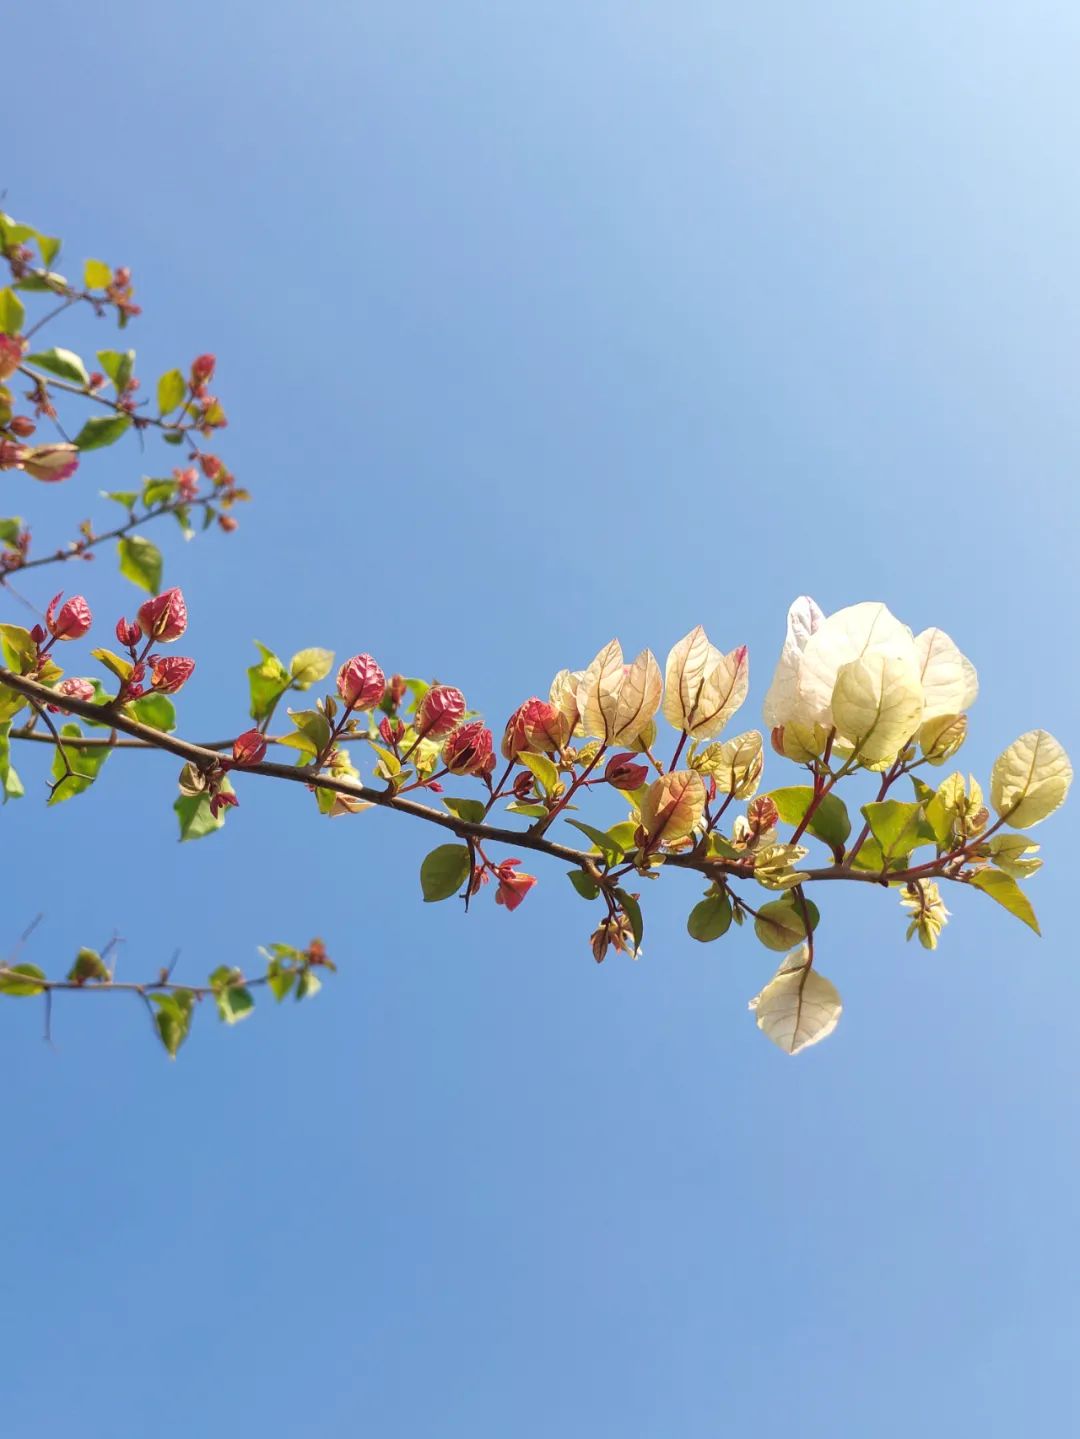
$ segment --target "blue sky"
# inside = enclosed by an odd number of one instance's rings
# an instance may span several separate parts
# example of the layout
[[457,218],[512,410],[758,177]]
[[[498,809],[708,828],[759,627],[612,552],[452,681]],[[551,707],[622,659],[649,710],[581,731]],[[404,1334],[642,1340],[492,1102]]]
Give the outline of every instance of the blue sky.
[[[187,591],[198,674],[182,699],[183,729],[195,737],[241,730],[253,637],[286,651],[317,643],[458,683],[492,721],[612,637],[661,652],[699,620],[720,645],[750,644],[753,722],[796,594],[809,591],[827,608],[880,598],[916,628],[941,624],[978,663],[983,686],[964,759],[979,774],[1021,730],[1045,725],[1076,754],[1076,335],[1080,333],[1077,10],[1064,4],[444,5],[158,5],[60,3],[8,15],[6,207],[85,253],[132,265],[147,316],[131,333],[147,375],[213,349],[232,422],[223,451],[256,497],[235,537],[169,543],[166,575]],[[4,1434],[109,1439],[203,1435],[697,1439],[715,1435],[1067,1434],[1077,1428],[1077,979],[1065,812],[1039,829],[1048,866],[1032,883],[1043,941],[977,895],[961,894],[937,954],[906,945],[894,896],[829,893],[818,961],[845,995],[845,1019],[827,1044],[789,1062],[757,1034],[744,1005],[772,968],[749,934],[696,946],[683,927],[699,887],[677,874],[650,894],[645,958],[594,966],[586,949],[591,913],[552,870],[519,912],[420,905],[416,872],[431,837],[394,815],[320,822],[300,794],[250,782],[224,834],[180,849],[174,835],[172,761],[134,755],[81,800],[50,811],[29,799],[4,811],[7,937],[44,910],[29,957],[55,968],[118,928],[128,975],[153,971],[179,946],[191,979],[222,962],[254,965],[256,944],[324,935],[342,973],[311,1006],[258,1014],[230,1033],[205,1014],[177,1065],[156,1052],[135,1002],[88,997],[57,1005],[54,1053],[29,1002],[0,1010],[8,1228],[0,1316]],[[107,452],[55,492],[6,480],[16,507],[60,539],[103,489],[153,468],[130,444]],[[102,617],[133,607],[133,592],[103,565],[78,577]]]

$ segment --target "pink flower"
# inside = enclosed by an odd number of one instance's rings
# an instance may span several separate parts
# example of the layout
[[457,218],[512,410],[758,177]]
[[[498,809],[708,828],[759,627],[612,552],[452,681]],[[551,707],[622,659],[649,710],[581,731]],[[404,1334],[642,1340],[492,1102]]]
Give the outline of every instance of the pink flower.
[[456,728],[466,711],[465,697],[460,690],[450,686],[438,685],[429,689],[419,707],[415,723],[416,732],[421,738],[434,739],[443,737]]
[[34,478],[44,482],[58,482],[67,479],[77,470],[79,461],[77,448],[74,444],[59,443],[51,445],[24,448],[19,462],[22,469]]
[[212,354],[204,354],[199,356],[193,361],[191,369],[191,377],[193,385],[200,386],[208,384],[214,373],[216,365],[216,357]]
[[461,775],[478,775],[487,772],[493,760],[493,734],[481,721],[475,721],[457,728],[447,740],[443,752],[443,763],[451,773]]
[[385,676],[377,662],[368,654],[359,654],[346,661],[340,668],[337,679],[338,693],[350,709],[362,711],[371,710],[381,701],[385,687]]
[[223,469],[222,461],[216,456],[209,454],[202,454],[200,458],[200,464],[205,476],[212,481],[216,481],[220,475]]
[[494,868],[499,880],[496,896],[496,902],[511,911],[516,909],[536,882],[536,878],[528,874],[514,872],[520,863],[519,859],[511,859],[502,862]]
[[0,334],[0,382],[7,380],[15,373],[22,362],[25,348],[25,343],[20,336],[5,334]]
[[92,624],[92,616],[86,600],[82,595],[73,596],[57,611],[57,607],[62,595],[60,591],[50,602],[46,612],[46,626],[53,639],[59,641],[74,640],[80,638],[88,632]]
[[264,736],[258,729],[253,728],[240,735],[233,743],[233,761],[239,765],[252,765],[260,763],[264,759],[267,749],[267,742]]
[[151,672],[151,685],[155,692],[163,694],[172,694],[177,692],[189,679],[195,668],[195,660],[181,656],[155,656]]
[[511,716],[507,723],[501,746],[503,758],[514,760],[521,752],[548,753],[562,750],[569,741],[571,725],[568,717],[553,705],[535,696],[524,702]]
[[188,617],[185,600],[179,588],[173,587],[142,604],[137,613],[138,621],[147,637],[159,642],[171,642],[182,636],[186,629]]
[[[84,678],[69,677],[64,679],[53,688],[56,695],[92,703],[95,697],[95,690],[91,681]],[[53,712],[65,712],[63,706],[56,704],[49,704],[48,708]]]
[[198,471],[192,467],[184,469],[174,468],[173,474],[177,484],[177,492],[181,501],[190,502],[197,496],[199,485],[199,478]]
[[648,765],[635,762],[634,755],[622,753],[612,756],[605,767],[604,779],[618,789],[630,792],[636,791],[645,783],[648,776]]

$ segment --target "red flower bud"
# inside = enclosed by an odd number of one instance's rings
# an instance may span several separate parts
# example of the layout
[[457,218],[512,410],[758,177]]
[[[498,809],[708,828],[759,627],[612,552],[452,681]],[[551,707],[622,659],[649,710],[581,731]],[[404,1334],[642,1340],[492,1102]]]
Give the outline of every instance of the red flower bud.
[[125,266],[120,266],[114,272],[112,282],[114,286],[121,290],[125,290],[130,286],[131,280],[131,272],[129,267]]
[[548,753],[562,750],[570,740],[570,720],[553,705],[536,697],[532,697],[523,703],[511,716],[507,723],[501,746],[503,757],[509,760],[516,759],[521,752]]
[[359,654],[346,661],[340,668],[337,678],[338,693],[350,709],[364,711],[373,709],[381,700],[385,687],[385,675],[377,663],[369,654]]
[[135,621],[130,622],[122,617],[116,622],[115,631],[117,640],[125,648],[133,648],[142,637],[142,630],[139,624]]
[[84,596],[73,596],[57,612],[57,606],[62,595],[60,591],[50,602],[46,612],[46,627],[55,640],[62,641],[79,639],[88,632],[92,624],[92,616]]
[[198,495],[199,481],[198,471],[193,467],[184,469],[174,468],[173,473],[177,483],[177,492],[180,499],[186,502],[192,501]]
[[416,713],[415,728],[421,738],[435,739],[448,735],[459,723],[466,711],[465,697],[460,690],[450,686],[438,685],[428,690]]
[[394,707],[397,708],[407,693],[407,683],[405,677],[399,674],[394,674],[391,678],[389,684],[389,695]]
[[193,385],[198,386],[207,384],[213,376],[216,364],[216,357],[211,354],[204,354],[199,356],[193,361],[191,369],[191,379]]
[[239,802],[238,798],[234,793],[218,789],[210,798],[209,807],[212,817],[216,818],[221,809],[231,806],[237,806]]
[[635,757],[630,754],[617,754],[612,756],[605,767],[604,779],[618,789],[630,792],[636,791],[646,782],[648,775],[648,765],[635,762]]
[[222,461],[216,456],[208,454],[204,454],[200,456],[200,464],[204,474],[208,478],[212,481],[216,480],[220,474],[223,468]]
[[39,646],[43,643],[46,637],[46,631],[44,627],[36,623],[30,631],[30,636],[34,643]]
[[156,656],[151,672],[151,686],[157,693],[166,694],[176,693],[189,679],[195,668],[195,660],[181,656]]
[[493,757],[493,734],[481,721],[474,721],[459,727],[447,739],[443,752],[443,763],[451,773],[459,775],[478,775],[486,772]]
[[387,745],[397,745],[404,736],[406,727],[400,719],[384,716],[380,721],[378,726],[380,735]]
[[103,373],[94,371],[90,374],[87,387],[91,390],[95,390],[103,387],[106,382],[106,377]]
[[218,516],[218,525],[221,530],[226,533],[233,533],[238,527],[238,522],[235,517],[227,514],[222,514]]
[[520,860],[512,859],[503,862],[495,867],[499,882],[496,894],[496,902],[511,911],[517,908],[531,888],[536,884],[536,878],[528,874],[515,872],[516,866],[520,864]]
[[24,450],[20,458],[21,468],[34,478],[44,482],[58,482],[69,478],[78,468],[78,450],[74,444],[58,443],[53,445],[30,447]]
[[260,763],[264,759],[267,749],[267,742],[265,737],[258,729],[253,728],[240,735],[233,743],[233,761],[239,765],[252,765]]
[[36,431],[36,425],[30,417],[22,415],[16,415],[10,421],[8,426],[12,433],[22,440],[29,437]]
[[26,344],[20,336],[7,334],[0,334],[0,383],[15,374],[22,361]]
[[168,642],[176,640],[185,632],[187,625],[187,614],[186,603],[179,588],[173,587],[142,604],[137,612],[138,620],[145,635],[155,641]]

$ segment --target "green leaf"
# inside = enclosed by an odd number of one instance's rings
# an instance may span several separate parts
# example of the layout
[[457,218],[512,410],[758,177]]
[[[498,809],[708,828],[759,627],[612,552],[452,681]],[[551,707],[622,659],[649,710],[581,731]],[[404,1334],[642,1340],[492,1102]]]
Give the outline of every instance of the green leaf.
[[0,289],[0,331],[10,335],[15,335],[21,332],[25,318],[25,310],[20,300],[11,288]]
[[252,718],[260,720],[270,714],[276,703],[289,687],[290,674],[277,655],[256,640],[256,647],[260,650],[262,657],[261,661],[247,670],[250,694],[250,713]]
[[[48,801],[49,806],[61,803],[84,792],[92,785],[111,752],[107,745],[82,750],[72,747],[65,747],[72,774],[68,774],[59,746],[54,749],[51,770],[52,778],[56,785]],[[78,739],[82,737],[82,732],[78,724],[65,724],[60,731],[61,739]]]
[[518,754],[518,762],[527,768],[533,775],[546,795],[551,795],[559,783],[559,777],[557,769],[553,762],[545,755],[526,753]]
[[70,382],[85,386],[89,385],[89,377],[82,360],[75,352],[61,348],[53,348],[26,356],[27,363]]
[[220,1018],[228,1024],[232,1025],[249,1016],[254,1008],[254,999],[250,991],[244,984],[243,976],[240,970],[226,966],[219,966],[209,977]]
[[36,667],[37,655],[37,647],[28,630],[20,626],[0,622],[0,647],[7,668],[21,674],[28,673]]
[[525,803],[516,801],[507,805],[508,812],[535,819],[544,818],[549,814],[546,806],[538,803]]
[[123,576],[152,595],[160,591],[163,566],[162,554],[153,542],[140,535],[129,535],[121,538],[118,542],[119,569]]
[[984,892],[1031,928],[1037,935],[1041,933],[1035,913],[1029,899],[1016,882],[1007,875],[998,871],[989,869],[977,872],[970,880],[971,884]]
[[692,938],[701,942],[710,942],[722,936],[730,927],[732,920],[732,906],[726,892],[707,896],[696,904],[690,913],[687,923],[688,932]]
[[469,798],[459,798],[443,795],[442,801],[446,808],[452,813],[465,822],[477,824],[482,822],[485,816],[486,805],[480,800]]
[[[828,794],[822,800],[807,827],[808,832],[820,839],[835,851],[841,851],[851,832],[851,824],[844,802],[834,794]],[[783,821],[795,827],[801,823],[813,798],[813,789],[809,786],[793,786],[772,791],[767,797],[772,799]]]
[[156,994],[150,997],[159,1010],[155,1017],[155,1028],[170,1058],[175,1059],[177,1052],[189,1035],[194,1005],[194,996],[190,990],[182,989],[168,994]]
[[613,892],[630,922],[635,944],[635,951],[640,951],[643,935],[643,921],[639,904],[635,897],[619,887]]
[[289,717],[297,730],[297,734],[285,736],[281,742],[316,758],[330,743],[332,731],[327,717],[318,710],[300,711],[288,710]]
[[15,288],[21,291],[32,292],[44,292],[59,293],[65,290],[67,286],[67,281],[63,275],[53,272],[42,275],[30,271],[20,280],[16,283]]
[[285,968],[279,959],[275,958],[269,962],[267,973],[267,983],[275,999],[279,1003],[287,997],[295,981],[296,976],[293,970]]
[[121,505],[132,512],[139,498],[138,491],[104,491],[103,496]]
[[26,963],[6,966],[6,973],[0,974],[0,994],[5,994],[11,997],[24,997],[40,993],[44,987],[45,974],[39,967]]
[[0,542],[16,548],[18,544],[18,540],[23,528],[21,519],[17,517],[10,518],[0,518]]
[[90,981],[108,982],[111,978],[111,972],[98,952],[89,948],[82,948],[78,952],[74,962],[67,975],[67,979],[81,984]]
[[180,406],[186,397],[187,389],[185,378],[179,369],[173,369],[162,374],[157,383],[157,400],[160,414],[165,415],[169,414]]
[[145,507],[149,509],[172,499],[176,494],[178,487],[176,480],[159,478],[145,480],[141,499]]
[[447,844],[438,847],[426,856],[421,865],[420,878],[424,902],[438,902],[454,896],[468,880],[471,872],[470,850],[464,845]]
[[4,721],[0,726],[0,793],[3,797],[2,802],[6,804],[8,799],[22,797],[25,791],[21,781],[10,762],[10,721]]
[[335,655],[331,651],[316,647],[301,650],[294,655],[290,663],[289,672],[294,689],[305,690],[326,677],[332,668]]
[[295,999],[299,1001],[309,997],[313,997],[321,990],[322,984],[321,980],[314,974],[310,968],[304,968],[298,973],[296,982]]
[[[759,940],[766,948],[778,952],[786,952],[806,938],[805,927],[800,907],[793,895],[762,905],[754,921],[755,932]],[[812,901],[807,900],[806,905],[812,929],[816,928],[819,918],[819,911]]]
[[97,351],[97,357],[103,370],[112,382],[118,394],[125,390],[134,368],[135,350],[121,352],[110,350]]
[[105,289],[112,282],[112,272],[110,267],[105,263],[95,259],[89,259],[85,261],[83,270],[85,287],[90,290],[99,289]]
[[[226,807],[221,808],[215,817],[210,811],[210,798],[207,792],[195,795],[180,795],[172,806],[179,820],[181,842],[198,839],[221,829],[225,821]],[[221,787],[231,793],[231,787],[226,780]]]
[[923,806],[916,802],[887,800],[863,805],[861,811],[870,825],[871,832],[879,844],[887,866],[891,867],[896,861],[901,860],[922,844],[937,844],[935,830],[927,820]]
[[175,730],[177,721],[175,707],[169,697],[159,694],[147,694],[128,704],[126,708],[131,715],[142,723],[169,734]]
[[43,263],[46,268],[50,267],[60,251],[62,242],[59,237],[50,237],[39,232],[35,235]]
[[113,444],[129,429],[131,422],[130,416],[123,414],[115,414],[106,416],[96,417],[87,420],[75,438],[75,444],[82,451],[92,450]]
[[131,662],[117,655],[113,652],[105,648],[100,647],[91,650],[91,656],[96,659],[118,678],[123,681],[129,679],[132,669]]
[[624,857],[625,849],[612,835],[580,821],[571,819],[566,822],[573,826],[588,837],[593,845],[603,853],[610,863],[616,863]]
[[593,878],[581,869],[572,869],[567,872],[568,878],[579,895],[586,900],[595,900],[600,895],[600,887]]

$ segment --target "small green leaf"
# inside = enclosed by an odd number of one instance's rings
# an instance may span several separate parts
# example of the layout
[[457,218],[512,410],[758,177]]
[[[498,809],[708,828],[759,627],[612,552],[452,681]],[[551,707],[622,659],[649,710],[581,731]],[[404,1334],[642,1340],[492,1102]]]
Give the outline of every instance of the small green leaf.
[[127,414],[115,414],[106,416],[96,417],[87,420],[75,438],[75,444],[82,452],[112,445],[130,428],[131,420]]
[[295,735],[285,736],[282,742],[300,750],[315,757],[324,751],[330,742],[332,733],[329,722],[324,714],[317,710],[301,711],[288,710],[288,715],[297,731]]
[[485,816],[486,807],[482,801],[470,798],[459,798],[443,795],[442,801],[446,808],[452,813],[465,822],[477,824],[482,822]]
[[284,968],[279,959],[275,958],[270,961],[267,971],[267,983],[275,999],[279,1003],[287,997],[295,981],[295,974],[293,970]]
[[10,335],[15,335],[21,332],[25,318],[25,309],[18,297],[11,288],[0,289],[0,331]]
[[174,479],[147,479],[144,484],[142,495],[142,502],[147,509],[153,508],[172,499],[177,492],[178,486]]
[[[56,785],[48,801],[49,806],[63,802],[85,792],[92,785],[111,752],[107,745],[86,749],[65,746],[68,764],[73,772],[69,774],[59,747],[54,749],[51,771],[52,778]],[[60,731],[61,739],[78,739],[82,737],[82,732],[78,724],[65,724]]]
[[566,822],[587,836],[595,847],[600,850],[611,863],[615,863],[623,858],[626,851],[621,843],[610,834],[595,828],[581,821],[571,819]]
[[209,977],[220,1018],[226,1023],[232,1025],[249,1016],[254,1007],[254,999],[249,989],[245,986],[241,970],[220,965]]
[[28,630],[20,626],[2,622],[0,626],[0,647],[7,668],[21,674],[28,673],[36,667],[37,657],[37,647]]
[[91,981],[108,982],[111,978],[111,973],[98,951],[88,948],[81,948],[78,953],[67,976],[67,980],[82,984]]
[[180,406],[186,397],[187,385],[182,372],[178,369],[173,369],[162,374],[157,383],[157,400],[160,414],[165,415],[169,414]]
[[322,989],[322,981],[308,968],[304,968],[298,973],[296,981],[295,999],[299,1001],[309,997],[313,997]]
[[10,721],[6,720],[0,724],[0,794],[2,794],[2,802],[6,804],[8,799],[19,798],[24,795],[24,787],[18,775],[10,764]]
[[105,491],[102,496],[121,505],[132,512],[139,498],[138,491]]
[[569,880],[579,895],[586,900],[595,900],[600,895],[600,888],[596,881],[582,869],[572,869],[567,872]]
[[110,267],[105,263],[95,259],[89,259],[85,261],[83,270],[85,287],[91,290],[107,288],[112,280],[112,272]]
[[119,569],[122,575],[152,595],[160,591],[163,566],[162,554],[153,542],[140,535],[129,535],[121,538],[118,542]]
[[696,904],[690,913],[687,923],[688,932],[692,938],[701,942],[710,942],[720,937],[728,931],[732,921],[732,906],[726,892],[707,896]]
[[23,997],[37,994],[42,991],[46,977],[43,971],[35,965],[24,963],[4,967],[5,972],[0,973],[0,994],[5,994],[11,997]]
[[525,803],[515,801],[506,806],[508,812],[535,819],[546,818],[548,811],[544,805],[536,803]]
[[[844,802],[833,793],[824,796],[807,826],[808,832],[820,839],[835,851],[841,851],[851,832],[851,824]],[[772,799],[783,821],[797,827],[802,821],[813,798],[813,789],[809,786],[793,786],[772,791],[767,797]]]
[[916,848],[925,844],[937,844],[934,828],[927,820],[923,806],[916,802],[888,800],[862,806],[862,813],[870,825],[871,833],[878,842],[887,865],[891,867],[895,862],[903,859]]
[[61,348],[53,348],[26,356],[27,363],[70,382],[85,386],[89,385],[89,377],[82,360],[75,352]]
[[320,648],[308,648],[300,651],[293,656],[290,663],[289,672],[294,689],[305,690],[326,677],[332,668],[334,657],[333,652]]
[[170,1058],[175,1059],[177,1052],[189,1035],[194,1005],[194,996],[190,990],[182,989],[168,994],[156,994],[150,997],[158,1009],[155,1019],[155,1028]]
[[60,252],[62,241],[57,237],[51,237],[38,232],[35,236],[44,266],[49,269]]
[[[759,940],[766,948],[778,952],[787,952],[806,938],[805,927],[800,907],[795,897],[789,895],[782,899],[764,904],[759,910],[754,922],[755,932]],[[812,929],[816,928],[819,918],[818,908],[808,899],[806,905]]]
[[551,795],[559,784],[558,772],[553,762],[546,755],[526,753],[518,754],[518,762],[529,770],[540,785],[545,794]]
[[[215,816],[210,813],[210,797],[206,792],[195,795],[180,795],[172,806],[179,820],[181,842],[198,839],[221,829],[225,821],[226,807],[222,807]],[[231,787],[226,780],[221,787],[231,793]]]
[[99,647],[91,650],[91,656],[96,659],[118,678],[123,681],[128,679],[132,671],[132,663],[107,649]]
[[159,694],[147,694],[129,703],[126,708],[131,715],[142,723],[165,733],[170,733],[175,730],[177,721],[175,706],[167,696]]
[[998,871],[987,869],[978,872],[972,876],[970,883],[984,892],[1031,928],[1037,935],[1041,933],[1035,913],[1027,896],[1015,881],[1007,875]]
[[643,920],[637,898],[620,888],[614,891],[614,896],[619,902],[631,925],[636,951],[640,950],[643,937]]
[[420,877],[424,902],[435,902],[447,899],[455,895],[470,877],[471,863],[469,850],[465,845],[446,844],[438,847],[426,856],[421,866]]
[[21,519],[17,517],[10,518],[0,518],[0,542],[17,549],[19,537],[23,528]]
[[97,351],[97,356],[102,369],[113,383],[115,390],[119,394],[125,390],[133,372],[136,353],[132,350],[121,352],[110,350]]
[[270,714],[277,702],[289,687],[290,675],[278,656],[257,641],[255,646],[260,650],[262,657],[261,661],[247,670],[250,694],[250,712],[252,719],[261,720]]

